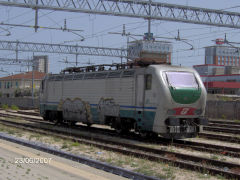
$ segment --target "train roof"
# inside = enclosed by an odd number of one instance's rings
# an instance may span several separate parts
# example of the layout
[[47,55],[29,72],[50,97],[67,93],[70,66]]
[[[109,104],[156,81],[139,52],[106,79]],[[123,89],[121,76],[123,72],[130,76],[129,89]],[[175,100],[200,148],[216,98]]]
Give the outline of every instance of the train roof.
[[158,65],[150,65],[146,67],[142,67],[128,68],[126,70],[126,67],[123,69],[108,70],[94,71],[93,69],[91,70],[82,72],[77,69],[77,71],[62,71],[62,73],[58,74],[50,74],[44,78],[50,80],[54,81],[69,80],[90,79],[96,79],[115,78],[120,78],[133,77],[135,73],[136,70],[147,68],[159,69],[161,71],[169,70],[174,71],[185,71],[196,72],[193,68],[185,67],[178,66],[157,64]]
[[158,68],[156,69],[163,70],[168,70],[183,71],[187,71],[196,72],[196,71],[195,69],[191,67],[180,66],[172,65],[160,64],[158,65],[151,65],[148,67]]

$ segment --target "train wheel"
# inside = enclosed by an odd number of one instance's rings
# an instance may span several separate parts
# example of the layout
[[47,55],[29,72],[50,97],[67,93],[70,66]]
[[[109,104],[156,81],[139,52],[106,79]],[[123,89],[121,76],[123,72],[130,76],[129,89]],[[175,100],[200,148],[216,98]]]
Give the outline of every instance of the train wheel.
[[59,119],[55,118],[51,121],[56,125],[60,123]]
[[118,134],[128,134],[130,130],[130,126],[128,126],[128,124],[123,120],[125,119],[117,118],[116,119],[114,126],[113,126]]
[[140,131],[140,133],[139,133],[142,138],[146,138],[148,135],[149,134],[145,131]]
[[115,128],[115,129],[118,134],[122,134],[123,130],[120,128]]
[[75,121],[69,121],[67,122],[68,126],[75,126],[77,122]]
[[87,127],[91,127],[92,124],[91,123],[87,123]]
[[49,114],[46,110],[43,117],[44,120],[49,121]]
[[158,138],[158,134],[153,132],[151,134],[150,132],[150,137],[153,139],[157,139]]
[[153,134],[152,133],[147,131],[141,130],[139,133],[142,138],[147,138],[152,137]]
[[119,117],[118,116],[115,120],[114,125],[114,127],[116,131],[118,134],[122,134],[123,131],[121,122],[121,118]]
[[121,125],[121,126],[116,127],[115,129],[118,134],[128,134],[129,133],[129,129]]

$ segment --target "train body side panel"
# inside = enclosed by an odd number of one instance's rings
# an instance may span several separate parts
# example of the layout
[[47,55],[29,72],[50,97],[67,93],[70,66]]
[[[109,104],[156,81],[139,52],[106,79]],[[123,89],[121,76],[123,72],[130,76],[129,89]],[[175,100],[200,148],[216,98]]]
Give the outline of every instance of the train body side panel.
[[[104,114],[102,117],[101,114],[105,113],[111,115],[111,113],[118,116],[123,117],[135,117],[135,110],[134,106],[135,100],[135,86],[134,77],[125,77],[123,78],[117,78],[95,79],[78,80],[54,81],[47,81],[46,84],[45,94],[48,94],[41,101],[41,109],[48,110],[53,110],[64,111],[63,105],[66,100],[70,100],[73,104],[75,100],[82,101],[90,110],[86,113],[90,113],[89,118],[90,123],[99,123],[104,124]],[[115,109],[106,109],[113,105],[117,107],[117,112],[113,113],[112,111]],[[99,107],[100,105],[104,106],[101,110]],[[105,112],[100,112],[105,108]],[[109,106],[105,103],[111,103]]]
[[86,101],[90,103],[91,104],[98,104],[101,98],[113,98],[116,103],[121,104],[125,104],[132,105],[134,101],[134,89],[133,78],[115,78],[111,79],[105,79],[95,80],[97,79],[84,80],[64,81],[63,84],[63,92],[62,99],[66,99],[68,98],[72,99],[76,98],[80,98],[84,101]]

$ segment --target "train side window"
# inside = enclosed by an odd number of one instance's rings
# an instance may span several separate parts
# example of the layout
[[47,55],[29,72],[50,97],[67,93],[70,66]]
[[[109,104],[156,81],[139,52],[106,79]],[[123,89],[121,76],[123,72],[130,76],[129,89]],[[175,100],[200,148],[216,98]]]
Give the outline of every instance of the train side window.
[[151,90],[152,82],[152,75],[151,74],[147,74],[146,76],[145,74],[145,90]]

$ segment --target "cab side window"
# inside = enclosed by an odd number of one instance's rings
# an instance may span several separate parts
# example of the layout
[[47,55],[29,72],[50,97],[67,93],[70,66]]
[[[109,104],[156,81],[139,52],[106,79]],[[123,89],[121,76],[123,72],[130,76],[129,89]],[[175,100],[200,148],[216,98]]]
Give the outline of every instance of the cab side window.
[[152,82],[152,75],[150,74],[146,74],[145,77],[145,90],[151,90]]

